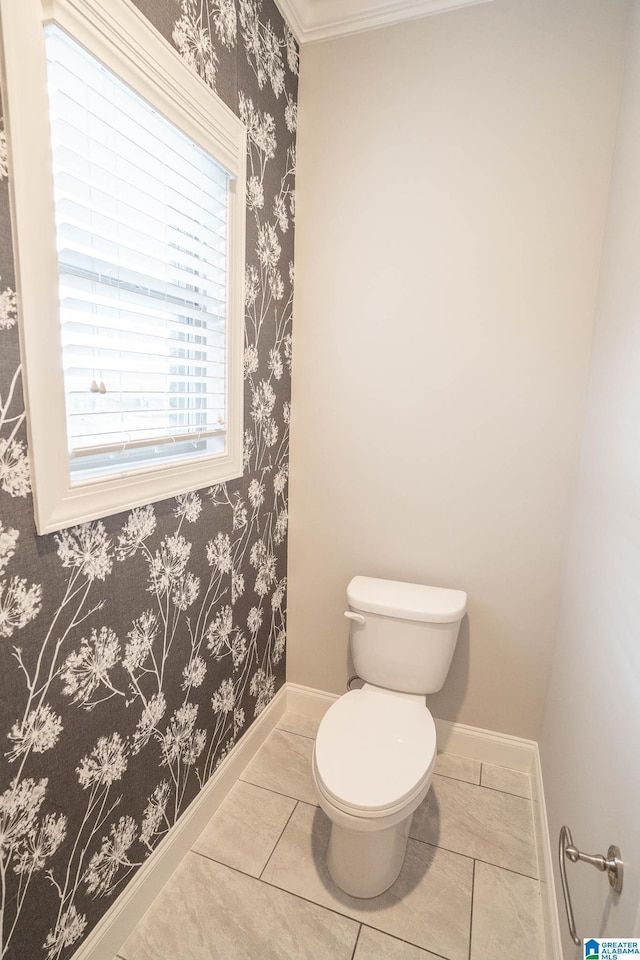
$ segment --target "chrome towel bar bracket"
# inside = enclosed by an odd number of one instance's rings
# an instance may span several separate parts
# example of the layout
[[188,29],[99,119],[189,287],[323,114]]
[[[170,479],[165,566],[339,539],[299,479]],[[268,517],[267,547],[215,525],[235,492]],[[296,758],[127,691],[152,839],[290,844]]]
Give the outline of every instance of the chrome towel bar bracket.
[[570,829],[565,825],[560,829],[559,842],[559,865],[568,924],[571,936],[576,945],[580,945],[581,939],[577,936],[575,922],[566,873],[566,860],[576,863],[580,861],[590,864],[603,872],[607,872],[610,885],[618,893],[622,892],[624,866],[620,850],[617,846],[612,845],[608,848],[607,857],[597,854],[591,855],[582,852],[574,845]]

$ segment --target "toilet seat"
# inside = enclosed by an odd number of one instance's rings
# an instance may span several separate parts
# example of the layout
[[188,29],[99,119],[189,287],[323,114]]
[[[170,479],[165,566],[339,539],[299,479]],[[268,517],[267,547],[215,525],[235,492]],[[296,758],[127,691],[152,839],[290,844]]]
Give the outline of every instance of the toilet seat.
[[320,794],[325,801],[344,813],[359,818],[382,818],[404,810],[417,798],[421,799],[429,785],[436,755],[436,736],[435,725],[422,696],[393,692],[367,685],[362,689],[351,691],[338,699],[325,714],[318,731],[314,753],[314,774]]

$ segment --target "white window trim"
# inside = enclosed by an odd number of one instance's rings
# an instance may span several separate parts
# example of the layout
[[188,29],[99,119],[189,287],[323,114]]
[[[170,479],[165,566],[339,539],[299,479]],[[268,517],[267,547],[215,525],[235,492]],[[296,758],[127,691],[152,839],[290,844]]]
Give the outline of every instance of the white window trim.
[[[243,401],[242,355],[244,338],[243,305],[245,230],[246,131],[244,126],[129,0],[0,0],[4,65],[3,82],[10,176],[10,189],[25,394],[37,533],[42,534],[233,478],[242,475]],[[228,433],[226,454],[178,464],[151,467],[129,475],[71,484],[68,465],[61,337],[58,316],[58,273],[55,234],[52,163],[49,130],[44,23],[55,21],[124,81],[234,174],[229,215],[229,289],[227,346]]]

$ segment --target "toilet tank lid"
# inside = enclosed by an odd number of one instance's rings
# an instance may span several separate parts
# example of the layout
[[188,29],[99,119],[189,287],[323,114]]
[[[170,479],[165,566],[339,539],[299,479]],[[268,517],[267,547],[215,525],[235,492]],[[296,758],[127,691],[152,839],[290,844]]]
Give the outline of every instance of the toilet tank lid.
[[350,606],[360,611],[419,621],[447,623],[461,620],[466,610],[467,595],[464,591],[362,576],[356,576],[350,582],[347,589],[347,598]]

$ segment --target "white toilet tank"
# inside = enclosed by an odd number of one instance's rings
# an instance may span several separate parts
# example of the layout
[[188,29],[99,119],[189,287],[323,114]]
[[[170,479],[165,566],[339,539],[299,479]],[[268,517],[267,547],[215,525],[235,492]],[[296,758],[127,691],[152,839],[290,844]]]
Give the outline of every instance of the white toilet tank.
[[454,652],[460,625],[466,609],[467,595],[463,591],[360,576],[356,576],[348,584],[347,597],[351,618],[350,642],[356,673],[366,682],[391,690],[417,694],[427,694],[439,691],[444,684]]

